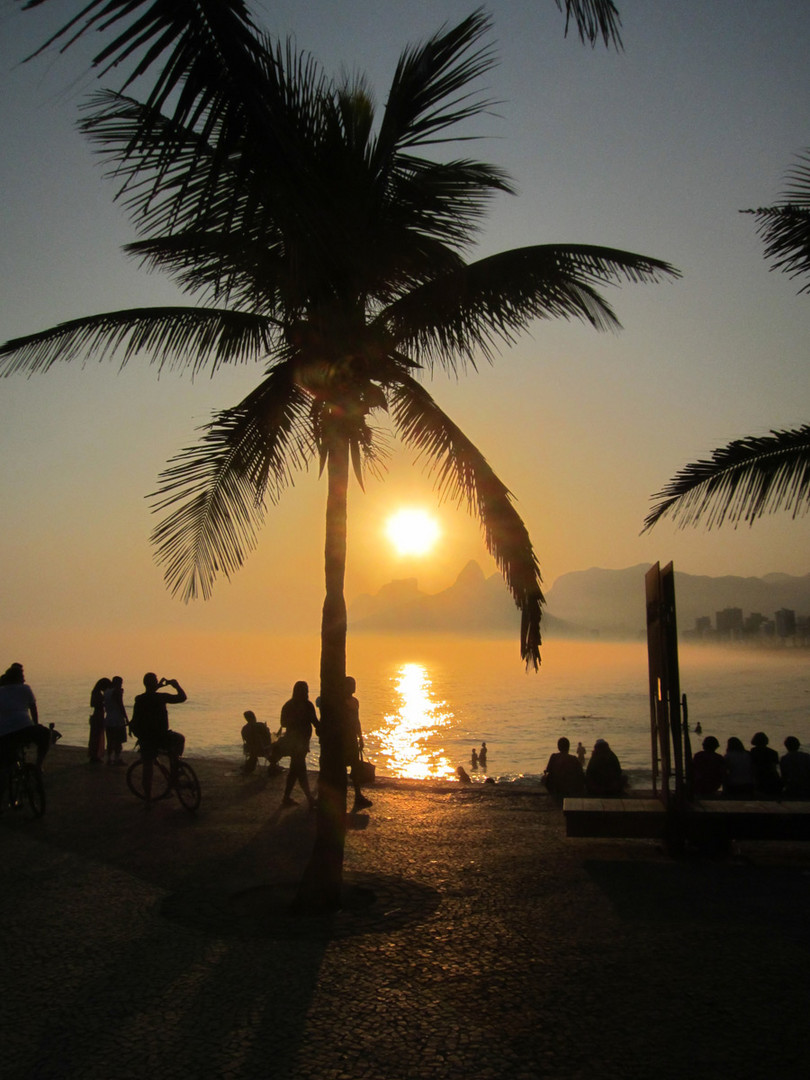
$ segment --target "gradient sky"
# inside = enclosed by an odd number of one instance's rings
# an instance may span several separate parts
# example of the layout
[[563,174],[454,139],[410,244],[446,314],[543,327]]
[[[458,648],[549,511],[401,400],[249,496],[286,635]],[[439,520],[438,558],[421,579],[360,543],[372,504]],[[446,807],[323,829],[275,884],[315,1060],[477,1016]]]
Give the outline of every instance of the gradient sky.
[[[547,587],[562,573],[592,566],[622,567],[659,559],[691,574],[807,574],[810,522],[780,517],[739,529],[678,531],[666,522],[642,538],[638,536],[651,496],[679,467],[736,437],[806,423],[810,409],[806,372],[810,301],[789,278],[769,271],[751,218],[737,211],[774,202],[797,152],[810,145],[810,6],[803,0],[620,0],[625,52],[590,49],[568,37],[552,0],[490,2],[499,64],[487,81],[499,111],[486,119],[475,153],[508,169],[520,194],[496,200],[481,239],[480,254],[533,242],[584,242],[614,246],[666,259],[684,272],[682,282],[609,290],[625,331],[605,336],[575,324],[540,322],[496,363],[462,379],[434,378],[430,389],[511,488],[534,541]],[[48,641],[141,633],[317,630],[321,600],[325,486],[310,472],[271,510],[260,545],[238,576],[218,584],[211,602],[184,606],[166,593],[147,541],[153,522],[146,498],[168,456],[190,443],[212,409],[236,402],[258,374],[244,369],[197,381],[155,376],[143,363],[123,371],[93,363],[0,383],[2,651],[47,650]],[[163,278],[145,275],[119,252],[133,231],[74,124],[79,102],[92,86],[79,51],[19,66],[18,61],[45,38],[51,12],[20,14],[11,0],[0,6],[0,188],[2,192],[0,338],[5,340],[76,316],[144,304],[177,302],[179,296]],[[252,6],[263,26],[313,52],[330,72],[366,70],[381,104],[400,49],[469,14],[474,4],[452,0],[266,2]],[[436,508],[445,537],[430,559],[398,558],[382,535],[387,514],[405,504],[437,507],[430,483],[408,456],[395,456],[386,480],[351,492],[347,597],[374,590],[394,577],[416,576],[427,591],[444,588],[471,557],[493,572],[476,524],[454,506]]]

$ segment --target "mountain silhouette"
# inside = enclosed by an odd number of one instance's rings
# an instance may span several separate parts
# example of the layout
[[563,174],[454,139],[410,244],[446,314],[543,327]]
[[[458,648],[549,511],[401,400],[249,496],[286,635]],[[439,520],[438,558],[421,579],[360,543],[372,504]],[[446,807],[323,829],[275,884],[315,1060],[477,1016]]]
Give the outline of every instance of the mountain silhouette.
[[[448,633],[499,637],[515,634],[520,615],[499,573],[487,577],[474,559],[467,564],[450,587],[432,595],[419,590],[416,577],[386,583],[376,594],[361,594],[349,606],[349,624],[353,632],[399,634]],[[547,595],[542,624],[544,634],[550,637],[574,637],[635,638],[646,634],[644,579],[649,563],[617,570],[599,568],[570,572],[557,579]],[[776,573],[761,578],[732,576],[714,577],[675,573],[676,604],[680,631],[691,629],[700,616],[709,616],[714,624],[715,612],[731,607],[742,607],[744,614],[759,612],[771,619],[779,608],[792,608],[798,616],[810,614],[810,574],[800,577]]]
[[[405,634],[416,633],[445,633],[493,636],[514,635],[519,627],[520,614],[499,573],[495,573],[487,579],[477,561],[471,560],[463,569],[450,587],[435,594],[421,593],[415,578],[404,579],[388,583],[375,594],[361,594],[350,605],[348,615],[350,628],[354,632]],[[544,614],[543,625],[544,632],[565,634],[569,629],[553,616]]]

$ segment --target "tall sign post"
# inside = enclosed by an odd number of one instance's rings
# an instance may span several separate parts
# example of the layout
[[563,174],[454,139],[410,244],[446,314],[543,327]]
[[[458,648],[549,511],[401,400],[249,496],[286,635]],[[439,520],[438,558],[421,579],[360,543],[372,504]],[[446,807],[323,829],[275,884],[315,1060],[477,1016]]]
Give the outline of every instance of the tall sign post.
[[670,561],[662,570],[658,562],[645,575],[650,703],[653,791],[659,793],[668,807],[674,798],[676,808],[684,803],[686,796],[684,740],[684,726],[682,722],[677,639],[677,627],[673,565]]

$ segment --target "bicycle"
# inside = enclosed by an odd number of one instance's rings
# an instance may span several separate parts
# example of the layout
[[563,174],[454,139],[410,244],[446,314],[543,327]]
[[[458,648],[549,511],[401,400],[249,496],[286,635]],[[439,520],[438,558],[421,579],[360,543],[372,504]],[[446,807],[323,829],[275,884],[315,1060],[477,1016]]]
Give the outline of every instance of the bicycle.
[[[172,773],[171,761],[168,767],[159,757],[169,757],[166,751],[160,751],[153,761],[151,798],[152,802],[168,798],[174,793],[187,811],[194,813],[198,809],[201,799],[201,787],[195,771],[188,763],[178,760]],[[141,800],[146,800],[146,794],[143,787],[143,758],[139,757],[127,768],[126,781],[131,793]],[[140,745],[136,743],[136,751],[140,749]]]
[[26,745],[20,745],[16,749],[14,759],[7,769],[8,805],[12,810],[23,811],[27,806],[35,818],[43,816],[46,806],[46,796],[40,768],[26,760]]

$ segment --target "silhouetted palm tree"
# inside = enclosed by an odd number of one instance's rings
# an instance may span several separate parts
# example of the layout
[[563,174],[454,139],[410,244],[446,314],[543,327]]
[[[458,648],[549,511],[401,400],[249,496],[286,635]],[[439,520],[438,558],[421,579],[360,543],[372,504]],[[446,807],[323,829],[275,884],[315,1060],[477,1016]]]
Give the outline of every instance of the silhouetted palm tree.
[[[790,512],[794,518],[806,513],[810,505],[810,424],[773,432],[768,435],[742,438],[712,452],[712,457],[684,466],[655,497],[656,501],[645,521],[643,531],[647,531],[664,517],[670,516],[682,527],[702,522],[710,529],[727,521],[752,523],[767,513]],[[806,150],[788,175],[788,185],[775,206],[742,212],[755,215],[759,234],[765,243],[765,257],[771,260],[771,269],[785,272],[790,276],[807,278],[798,293],[810,292],[810,150]]]
[[[332,83],[312,60],[249,32],[240,77],[219,87],[210,100],[198,94],[185,114],[173,101],[171,117],[118,92],[95,95],[82,127],[116,169],[122,198],[143,237],[125,249],[150,267],[164,269],[201,306],[121,311],[80,319],[8,343],[0,349],[0,373],[47,371],[55,362],[115,353],[124,362],[143,352],[158,366],[193,370],[251,361],[266,364],[262,382],[240,404],[214,415],[198,445],[179,453],[163,474],[156,507],[166,513],[153,538],[173,592],[206,596],[216,575],[237,569],[253,545],[267,502],[274,504],[297,471],[316,459],[327,478],[325,570],[321,671],[321,768],[317,842],[305,896],[316,903],[337,903],[343,852],[346,781],[340,725],[345,674],[346,614],[344,595],[347,494],[351,466],[362,485],[363,467],[378,467],[386,441],[369,416],[386,412],[396,434],[434,469],[439,492],[468,503],[521,611],[521,653],[527,663],[539,663],[540,572],[528,535],[506,489],[478,450],[440,408],[416,377],[422,368],[461,371],[508,342],[534,318],[579,317],[598,329],[619,326],[614,313],[595,289],[599,284],[661,280],[676,273],[663,261],[592,246],[533,246],[467,262],[462,254],[471,244],[490,195],[511,188],[501,169],[469,158],[437,162],[437,148],[458,138],[458,126],[480,114],[488,103],[473,93],[472,83],[493,64],[483,40],[489,19],[479,12],[401,56],[379,124],[365,82]],[[229,54],[236,56],[246,23],[238,22]]]

